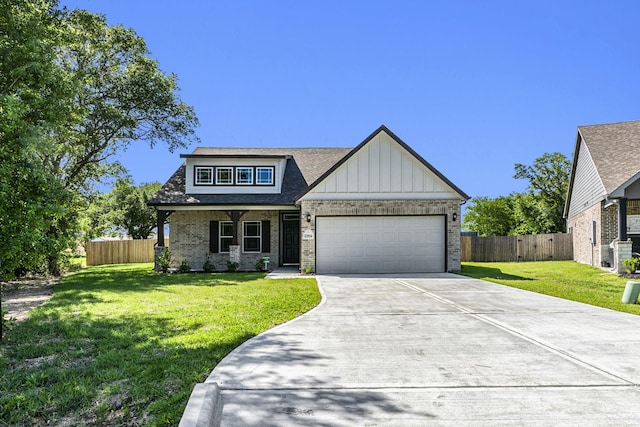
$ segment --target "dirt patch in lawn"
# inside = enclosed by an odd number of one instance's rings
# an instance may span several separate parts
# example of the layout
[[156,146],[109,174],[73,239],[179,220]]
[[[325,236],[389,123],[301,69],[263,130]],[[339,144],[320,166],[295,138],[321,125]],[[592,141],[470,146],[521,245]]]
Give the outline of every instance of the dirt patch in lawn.
[[26,277],[2,283],[2,307],[8,311],[7,318],[14,318],[19,322],[25,320],[30,310],[42,304],[51,298],[53,290],[53,286],[59,282],[60,278],[38,277]]

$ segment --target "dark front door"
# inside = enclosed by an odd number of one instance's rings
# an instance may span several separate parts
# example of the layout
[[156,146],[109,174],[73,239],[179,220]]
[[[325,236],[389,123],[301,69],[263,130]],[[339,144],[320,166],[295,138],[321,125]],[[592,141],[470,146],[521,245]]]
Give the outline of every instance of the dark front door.
[[294,220],[283,220],[283,253],[282,264],[299,264],[300,260],[300,226],[299,219]]

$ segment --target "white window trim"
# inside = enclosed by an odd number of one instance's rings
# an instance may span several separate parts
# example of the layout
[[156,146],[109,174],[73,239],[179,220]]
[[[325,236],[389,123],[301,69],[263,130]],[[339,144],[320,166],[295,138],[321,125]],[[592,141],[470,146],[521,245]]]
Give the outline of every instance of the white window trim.
[[[234,171],[233,167],[216,167],[216,171],[215,176],[216,185],[233,185],[234,183]],[[218,171],[221,170],[225,170],[229,172],[230,178],[230,182],[221,182],[217,179],[219,178]]]
[[[213,167],[201,166],[196,166],[194,171],[195,175],[195,185],[213,185]],[[199,171],[201,171],[202,170],[208,170],[210,173],[210,180],[206,181],[200,181],[199,178]]]
[[[256,167],[255,176],[256,185],[261,185],[270,186],[274,184],[274,179],[275,171],[273,167],[269,166],[270,167]],[[259,172],[262,170],[267,170],[270,172],[271,176],[271,180],[268,182],[259,182]]]
[[[242,221],[242,253],[262,253],[262,221]],[[258,239],[258,251],[247,251],[245,248],[245,238]],[[254,223],[258,224],[259,233],[258,236],[247,236],[246,233],[246,227],[245,229],[247,223]]]
[[233,222],[231,221],[219,221],[218,226],[219,226],[218,235],[218,243],[219,253],[228,253],[231,251],[223,251],[222,239],[231,239],[232,244],[233,242],[233,235],[229,236],[223,236],[222,233],[223,228],[223,224],[230,224],[232,228],[233,226]]
[[[254,181],[254,168],[252,167],[236,167],[235,176],[236,181],[236,185],[242,186],[243,185],[253,185]],[[249,171],[251,178],[249,182],[242,182],[239,177],[241,171]]]

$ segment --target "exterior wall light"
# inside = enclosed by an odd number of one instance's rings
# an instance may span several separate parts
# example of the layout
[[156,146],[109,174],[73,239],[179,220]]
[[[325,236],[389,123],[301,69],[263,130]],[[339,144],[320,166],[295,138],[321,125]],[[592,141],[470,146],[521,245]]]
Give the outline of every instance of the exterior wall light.
[[310,223],[311,221],[311,216],[308,212],[306,215],[306,219],[307,223]]
[[452,215],[452,221],[455,222],[457,220],[458,216],[458,214],[454,212]]

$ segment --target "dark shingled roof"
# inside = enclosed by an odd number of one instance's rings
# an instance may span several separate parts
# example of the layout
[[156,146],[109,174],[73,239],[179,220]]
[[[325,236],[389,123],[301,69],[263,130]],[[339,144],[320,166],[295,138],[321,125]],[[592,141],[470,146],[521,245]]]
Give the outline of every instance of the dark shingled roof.
[[578,131],[590,154],[607,193],[610,194],[634,176],[640,172],[640,121],[625,122],[584,126],[579,126]]
[[310,186],[328,170],[350,152],[353,148],[218,148],[198,147],[191,155],[226,156],[292,156],[287,160],[281,193],[277,194],[201,194],[193,195],[185,194],[185,178],[186,164],[182,165],[150,201],[149,205],[159,206],[164,205],[191,205],[195,204],[214,205],[294,205],[296,196]]

